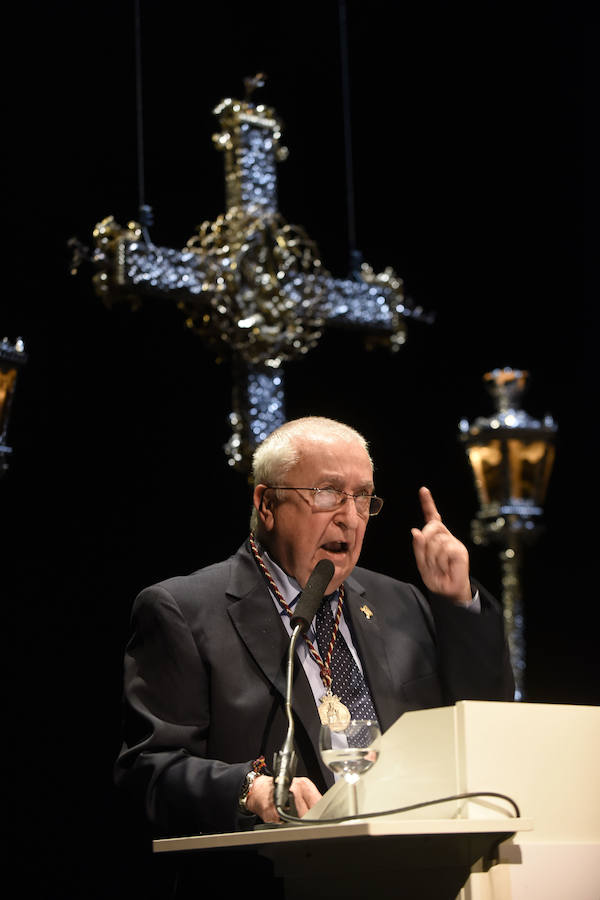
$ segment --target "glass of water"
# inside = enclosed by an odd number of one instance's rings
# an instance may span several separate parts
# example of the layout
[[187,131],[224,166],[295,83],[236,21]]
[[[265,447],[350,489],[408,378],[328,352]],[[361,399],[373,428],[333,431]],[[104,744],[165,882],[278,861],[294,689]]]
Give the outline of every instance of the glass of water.
[[320,752],[323,762],[337,775],[342,776],[350,788],[350,815],[357,815],[357,783],[360,777],[372,767],[379,757],[381,732],[377,721],[365,719],[351,719],[346,726],[338,724],[322,725],[320,731]]

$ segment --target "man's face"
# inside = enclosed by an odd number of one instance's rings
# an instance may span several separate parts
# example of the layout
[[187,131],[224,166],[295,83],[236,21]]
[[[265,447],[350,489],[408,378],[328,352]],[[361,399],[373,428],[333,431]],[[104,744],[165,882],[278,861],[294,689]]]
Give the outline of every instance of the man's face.
[[[269,552],[282,568],[296,579],[303,588],[317,563],[324,558],[330,559],[335,565],[334,575],[325,593],[335,590],[356,566],[360,554],[368,518],[363,518],[357,513],[354,501],[349,498],[337,509],[324,511],[314,508],[310,492],[293,490],[281,492],[281,499],[276,500],[274,491],[264,491],[264,486],[256,486],[255,499],[263,527],[264,542]],[[372,466],[367,453],[357,442],[303,441],[301,459],[285,476],[280,485],[304,488],[334,488],[353,494],[374,493]]]

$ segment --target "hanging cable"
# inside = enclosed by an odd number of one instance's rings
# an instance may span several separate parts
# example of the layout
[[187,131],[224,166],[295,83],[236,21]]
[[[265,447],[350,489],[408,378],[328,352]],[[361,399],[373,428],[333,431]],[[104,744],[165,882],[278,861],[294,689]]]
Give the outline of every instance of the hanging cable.
[[138,199],[139,217],[142,230],[146,243],[152,244],[148,229],[154,222],[152,207],[145,203],[145,171],[144,148],[143,121],[142,59],[140,0],[134,0],[135,40],[135,67],[136,101],[137,151],[138,186]]
[[338,0],[339,15],[342,98],[345,152],[346,190],[349,266],[350,274],[355,276],[359,274],[362,261],[362,255],[356,245],[356,230],[353,173],[352,141],[350,89],[349,56],[348,43],[347,10],[345,0]]

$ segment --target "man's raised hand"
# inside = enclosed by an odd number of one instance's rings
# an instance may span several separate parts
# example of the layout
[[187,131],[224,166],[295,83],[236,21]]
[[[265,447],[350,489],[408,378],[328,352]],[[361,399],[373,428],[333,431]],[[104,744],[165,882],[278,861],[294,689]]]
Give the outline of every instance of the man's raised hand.
[[443,523],[429,488],[423,487],[418,491],[425,523],[421,529],[411,528],[415,558],[423,582],[430,591],[447,597],[458,605],[468,606],[473,601],[469,576],[469,556],[466,547],[456,538],[450,532]]

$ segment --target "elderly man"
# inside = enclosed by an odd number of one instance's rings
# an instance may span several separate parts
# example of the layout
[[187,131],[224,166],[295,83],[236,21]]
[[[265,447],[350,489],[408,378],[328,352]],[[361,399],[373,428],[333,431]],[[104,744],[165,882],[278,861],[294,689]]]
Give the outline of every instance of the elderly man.
[[[352,715],[376,717],[384,731],[405,711],[440,706],[461,699],[510,700],[514,689],[503,632],[501,613],[494,599],[470,579],[468,550],[445,528],[429,490],[419,490],[425,525],[412,530],[414,552],[427,597],[416,587],[357,566],[369,517],[378,513],[384,502],[374,494],[373,466],[365,439],[350,427],[328,419],[309,417],[285,423],[265,440],[254,455],[254,504],[250,538],[231,558],[184,577],[175,577],[141,592],[133,608],[133,631],[125,656],[125,741],[115,770],[118,783],[142,796],[147,816],[157,832],[166,835],[239,830],[279,819],[273,803],[273,780],[266,767],[285,741],[287,722],[284,705],[286,664],[294,603],[319,560],[330,559],[335,568],[322,607],[299,647],[293,698],[298,774],[291,786],[299,816],[314,805],[333,780],[318,754],[319,706],[329,700],[345,704]],[[345,685],[332,684],[333,652],[345,660]]]

